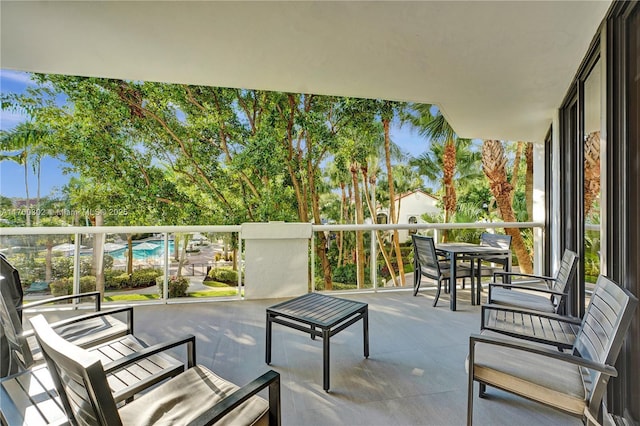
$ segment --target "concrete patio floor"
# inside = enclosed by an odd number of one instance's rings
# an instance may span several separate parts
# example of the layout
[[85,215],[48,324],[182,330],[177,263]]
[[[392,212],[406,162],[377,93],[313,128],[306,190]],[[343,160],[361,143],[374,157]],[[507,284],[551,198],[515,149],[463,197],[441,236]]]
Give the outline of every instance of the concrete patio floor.
[[[377,293],[341,294],[337,296],[369,303],[370,358],[363,358],[362,327],[360,321],[331,338],[331,388],[329,394],[322,389],[322,342],[298,331],[276,324],[273,329],[272,366],[265,365],[265,309],[281,300],[237,301],[136,306],[135,311],[135,334],[150,343],[186,334],[194,334],[197,338],[197,362],[210,368],[223,377],[240,385],[247,383],[270,368],[280,372],[282,381],[282,425],[463,425],[466,421],[467,376],[464,365],[468,349],[468,335],[479,331],[479,307],[469,305],[469,290],[458,290],[458,312],[449,311],[448,295],[441,296],[438,307],[431,307],[435,290],[428,288],[415,297],[408,291],[382,291]],[[489,388],[488,398],[475,400],[474,425],[582,425],[580,420],[498,390]]]

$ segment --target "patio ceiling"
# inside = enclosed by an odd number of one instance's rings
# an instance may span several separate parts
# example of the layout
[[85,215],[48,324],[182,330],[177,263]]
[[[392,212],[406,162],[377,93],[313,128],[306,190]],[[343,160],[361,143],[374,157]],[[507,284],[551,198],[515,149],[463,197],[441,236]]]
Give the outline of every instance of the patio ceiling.
[[104,2],[28,2],[2,0],[1,5],[1,68],[27,71],[207,85],[376,98],[438,104],[458,134],[465,137],[541,141],[611,1],[488,2],[484,1],[424,2],[184,2],[180,1]]

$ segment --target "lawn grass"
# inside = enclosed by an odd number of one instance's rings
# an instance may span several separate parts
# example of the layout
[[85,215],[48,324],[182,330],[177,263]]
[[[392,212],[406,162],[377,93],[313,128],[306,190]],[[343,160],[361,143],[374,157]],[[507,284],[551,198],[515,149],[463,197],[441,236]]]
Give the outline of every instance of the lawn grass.
[[[237,288],[219,282],[211,281],[206,283],[208,286],[214,288],[211,290],[206,290],[188,293],[186,297],[189,298],[224,297],[234,296],[237,295]],[[109,302],[134,301],[143,301],[156,300],[160,299],[160,295],[155,293],[147,294],[128,293],[126,294],[121,294],[105,295],[104,301]]]

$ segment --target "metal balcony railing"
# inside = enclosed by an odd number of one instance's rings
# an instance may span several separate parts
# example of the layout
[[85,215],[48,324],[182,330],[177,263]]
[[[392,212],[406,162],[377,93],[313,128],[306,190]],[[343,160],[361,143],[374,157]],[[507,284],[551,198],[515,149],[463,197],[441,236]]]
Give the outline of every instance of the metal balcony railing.
[[[168,281],[178,266],[176,261],[172,261],[171,251],[176,249],[176,243],[181,251],[187,249],[181,239],[184,234],[192,235],[224,236],[226,248],[232,240],[235,246],[234,251],[238,253],[237,284],[232,295],[226,294],[225,298],[243,299],[243,264],[255,261],[243,255],[242,225],[222,226],[143,226],[63,227],[0,228],[0,250],[11,259],[31,259],[31,263],[23,262],[21,267],[17,265],[24,280],[29,283],[42,282],[49,284],[51,277],[46,277],[41,265],[51,268],[53,243],[59,246],[55,258],[59,262],[61,258],[66,258],[67,265],[73,268],[68,278],[72,283],[72,293],[81,293],[81,279],[86,272],[81,270],[95,254],[89,249],[97,237],[101,240],[105,254],[114,253],[105,249],[104,242],[119,236],[138,234],[154,235],[153,244],[147,247],[155,246],[153,256],[139,262],[136,267],[151,265],[162,271],[162,293],[158,294],[154,287],[154,296],[148,295],[148,301],[159,303],[174,301],[212,300],[208,297],[194,299],[170,297]],[[333,233],[362,231],[369,234],[368,254],[371,286],[366,290],[373,291],[382,290],[377,263],[379,249],[374,232],[385,232],[387,238],[393,230],[438,234],[445,230],[465,229],[500,230],[506,228],[533,228],[534,253],[540,253],[543,233],[543,224],[538,222],[514,223],[482,223],[351,225],[311,225],[312,234],[310,247],[315,247],[318,233],[322,232],[328,235]],[[224,250],[220,246],[199,255],[189,254],[190,263],[183,266],[182,275],[190,278],[192,283],[202,279],[211,268],[225,262],[219,256]],[[309,253],[310,276],[313,282],[316,273],[316,252],[312,249]],[[124,261],[120,251],[115,262],[120,269]],[[287,259],[283,257],[281,268],[286,268]],[[28,265],[37,266],[40,270],[30,270]],[[315,292],[315,285],[310,283],[309,289]],[[26,296],[37,298],[37,292]],[[203,248],[194,244],[193,249]],[[83,241],[89,242],[84,248]],[[106,246],[111,250],[115,245]],[[125,303],[138,303],[132,300]],[[218,244],[209,240],[209,244]]]

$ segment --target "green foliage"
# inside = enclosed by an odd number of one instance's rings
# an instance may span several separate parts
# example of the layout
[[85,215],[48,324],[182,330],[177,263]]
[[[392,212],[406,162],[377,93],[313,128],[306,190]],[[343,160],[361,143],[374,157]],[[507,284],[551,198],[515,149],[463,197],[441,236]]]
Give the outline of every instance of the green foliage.
[[[357,279],[357,268],[355,264],[347,264],[342,266],[334,268],[332,272],[333,272],[332,279],[334,283],[339,283],[352,284],[356,283]],[[365,267],[365,284],[371,284],[370,277],[370,269]]]
[[[171,275],[168,280],[168,297],[172,298],[181,297],[187,297],[187,290],[189,286],[189,281],[186,277],[180,276],[180,277]],[[158,287],[159,293],[162,297],[164,289],[164,276],[158,276],[155,280]]]
[[111,289],[109,290],[119,289],[124,287],[128,287],[129,275],[119,270],[107,269],[104,272],[105,289]]
[[162,275],[162,269],[147,268],[145,269],[136,270],[131,274],[130,285],[131,288],[141,288],[148,287],[152,286],[156,284],[156,278]]
[[217,267],[210,270],[208,275],[212,280],[224,283],[233,286],[237,286],[238,280],[238,272],[226,267]]
[[[52,258],[52,278],[56,279],[68,277],[73,277],[73,256],[57,256]],[[83,276],[90,275],[92,271],[92,258],[80,257],[80,275]],[[44,264],[44,259],[42,259],[42,263]],[[111,264],[113,261],[111,257]]]
[[[68,295],[73,294],[73,282],[71,278],[63,278],[53,281],[50,285],[51,292],[54,297]],[[80,293],[96,291],[96,276],[84,276],[80,278]]]

